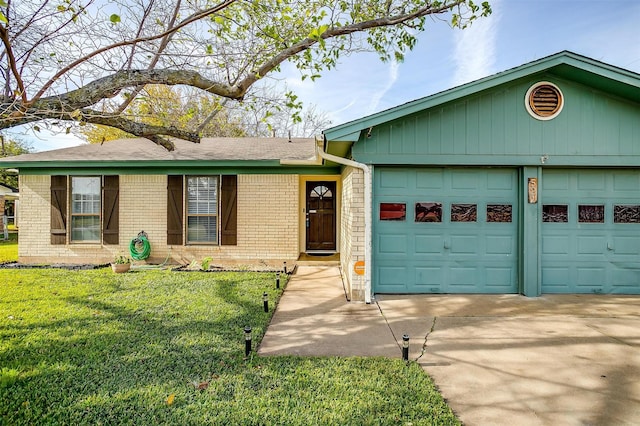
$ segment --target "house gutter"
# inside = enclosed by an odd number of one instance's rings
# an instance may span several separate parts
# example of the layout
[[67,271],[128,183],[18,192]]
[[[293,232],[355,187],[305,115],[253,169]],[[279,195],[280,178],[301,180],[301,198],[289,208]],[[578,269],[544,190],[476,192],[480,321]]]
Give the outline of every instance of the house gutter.
[[324,152],[324,140],[318,140],[316,146],[316,150],[319,156],[325,160],[331,161],[342,165],[349,166],[360,169],[364,172],[364,205],[365,215],[364,219],[365,225],[365,233],[364,238],[365,248],[365,272],[364,276],[365,286],[365,303],[370,304],[372,300],[371,281],[372,262],[371,261],[372,257],[371,253],[372,249],[371,239],[372,231],[372,175],[370,167],[366,164],[347,159]]

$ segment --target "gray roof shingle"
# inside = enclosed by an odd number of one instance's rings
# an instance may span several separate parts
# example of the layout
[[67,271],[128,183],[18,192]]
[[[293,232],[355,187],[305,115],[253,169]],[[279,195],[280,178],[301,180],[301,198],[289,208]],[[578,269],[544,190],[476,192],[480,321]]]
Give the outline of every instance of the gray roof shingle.
[[205,138],[198,144],[178,139],[172,139],[175,145],[175,150],[170,152],[147,139],[141,138],[110,141],[103,144],[87,144],[73,147],[20,155],[11,157],[0,158],[0,168],[2,163],[29,162],[57,162],[112,161],[189,161],[260,160],[313,160],[315,156],[315,139],[311,138],[239,138]]

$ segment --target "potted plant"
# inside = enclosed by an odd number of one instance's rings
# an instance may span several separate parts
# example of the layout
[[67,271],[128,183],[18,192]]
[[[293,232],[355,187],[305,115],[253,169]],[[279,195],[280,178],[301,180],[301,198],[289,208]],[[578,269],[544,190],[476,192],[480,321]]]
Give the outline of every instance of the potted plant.
[[114,260],[111,264],[112,269],[114,273],[123,273],[129,271],[131,265],[131,261],[130,260],[127,256],[123,255],[117,255]]

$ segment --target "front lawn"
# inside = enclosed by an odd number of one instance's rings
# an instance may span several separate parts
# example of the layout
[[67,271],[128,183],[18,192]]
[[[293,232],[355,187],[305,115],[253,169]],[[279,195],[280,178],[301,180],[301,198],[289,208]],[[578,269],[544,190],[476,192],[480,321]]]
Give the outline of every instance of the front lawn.
[[[17,261],[18,257],[18,242],[17,244],[18,234],[16,233],[9,233],[9,240],[0,240],[0,264],[10,262]],[[2,238],[2,233],[0,233],[0,238]]]
[[254,273],[219,273],[150,271],[114,274],[107,268],[93,271],[73,271],[49,269],[0,270],[0,424],[15,425],[52,424],[179,424],[332,425],[459,424],[429,379],[417,364],[379,358],[356,358],[244,357],[243,327],[252,325],[254,343],[263,336],[272,313],[263,313],[262,293],[269,292],[271,309],[276,295],[274,274]]

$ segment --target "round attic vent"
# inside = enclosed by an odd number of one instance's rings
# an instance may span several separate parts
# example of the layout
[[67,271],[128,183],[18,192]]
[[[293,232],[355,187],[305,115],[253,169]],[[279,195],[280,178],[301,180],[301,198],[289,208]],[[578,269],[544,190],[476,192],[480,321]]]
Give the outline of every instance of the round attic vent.
[[549,120],[557,116],[561,111],[563,107],[563,95],[559,88],[554,84],[547,82],[540,82],[533,85],[527,92],[525,99],[525,105],[528,112],[535,118],[541,120]]

